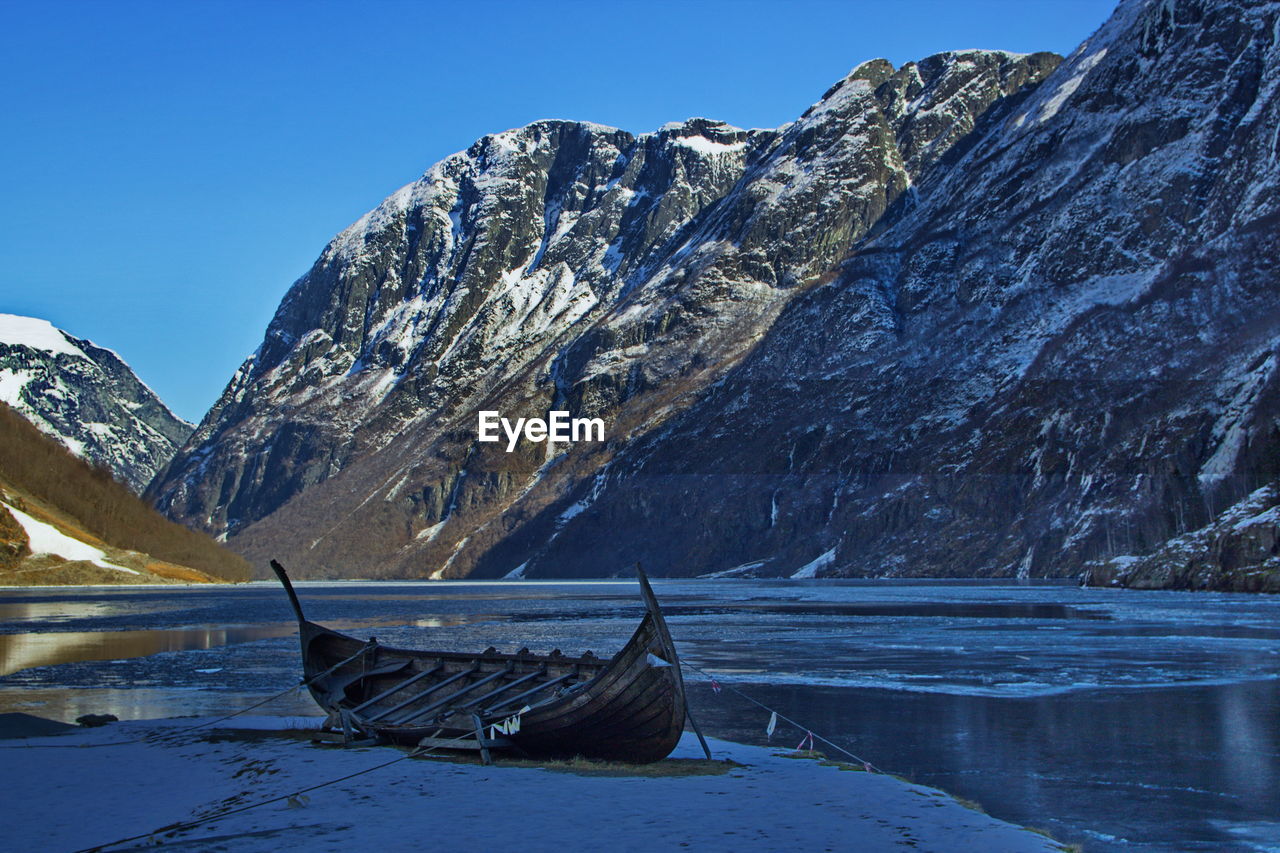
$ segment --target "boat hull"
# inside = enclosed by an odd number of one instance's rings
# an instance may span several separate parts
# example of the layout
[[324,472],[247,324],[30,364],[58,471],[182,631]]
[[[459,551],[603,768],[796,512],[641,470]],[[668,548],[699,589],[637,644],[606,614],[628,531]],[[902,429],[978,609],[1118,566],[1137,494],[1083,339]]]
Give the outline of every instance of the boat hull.
[[647,611],[628,643],[607,662],[588,653],[580,657],[522,651],[509,655],[490,649],[480,654],[396,648],[356,638],[303,619],[291,586],[279,568],[299,618],[304,679],[317,703],[351,737],[371,737],[400,743],[442,745],[451,741],[464,748],[509,749],[534,757],[561,758],[575,757],[643,763],[664,759],[678,743],[686,721],[686,703],[674,645],[645,582]]

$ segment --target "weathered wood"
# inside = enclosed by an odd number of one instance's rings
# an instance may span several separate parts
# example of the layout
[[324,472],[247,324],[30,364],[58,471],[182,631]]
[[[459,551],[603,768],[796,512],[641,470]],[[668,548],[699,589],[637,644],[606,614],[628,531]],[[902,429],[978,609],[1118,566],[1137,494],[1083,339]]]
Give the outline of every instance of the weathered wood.
[[[320,705],[345,724],[350,738],[359,733],[377,735],[399,742],[454,749],[510,749],[539,757],[584,756],[631,761],[656,761],[666,756],[678,741],[688,715],[675,647],[647,580],[642,578],[641,588],[647,611],[628,643],[607,661],[591,655],[534,654],[525,649],[514,654],[425,651],[375,646],[304,620],[297,608],[304,665],[312,694]],[[486,727],[515,723],[502,738],[485,738]],[[353,663],[375,648],[377,667]],[[651,654],[673,665],[654,665]]]
[[479,746],[483,765],[487,766],[492,764],[491,756],[484,735],[483,729],[484,725],[480,716],[472,714],[472,718],[475,726],[476,741]]
[[398,683],[351,709],[352,711],[357,713],[381,701],[407,687],[433,675],[441,669],[443,665],[439,665],[424,670],[409,678]]
[[403,660],[389,662],[373,668],[347,669],[339,673],[335,672],[327,683],[331,692],[344,691],[351,685],[359,683],[372,683],[377,677],[396,674],[410,666],[412,662]]
[[304,683],[308,684],[335,672],[343,666],[352,662],[366,653],[369,644],[365,643],[353,654],[333,664],[326,669],[304,679]]
[[451,705],[462,696],[477,688],[507,675],[508,670],[499,671],[470,684],[423,708],[414,710],[411,714],[402,718],[394,723],[394,725],[404,725],[447,705]]
[[365,718],[367,722],[375,722],[395,712],[403,709],[419,701],[434,692],[452,684],[473,674],[479,669],[479,663],[475,663],[471,668],[457,673],[452,676],[430,686],[416,694],[387,709],[383,710],[376,714]]
[[270,565],[279,580],[284,587],[290,601],[291,606],[299,623],[305,621],[300,603],[295,591],[287,575],[283,566],[272,558]]
[[662,656],[672,666],[678,694],[678,699],[684,707],[685,716],[697,737],[707,760],[712,760],[712,755],[708,745],[689,709],[678,655],[665,620],[647,577],[638,561],[636,569],[647,610],[655,621],[664,650],[669,653]]
[[545,667],[544,669],[527,674],[478,697],[472,699],[464,705],[460,706],[461,709],[466,709],[478,706],[485,702],[514,688],[545,675]]
[[[652,669],[641,659],[634,665],[639,674],[627,678],[625,673],[611,684],[590,696],[578,707],[563,716],[564,726],[555,733],[538,738],[533,745],[540,751],[565,753],[586,747],[594,754],[604,757],[625,757],[629,760],[638,760],[635,748],[626,745],[639,728],[647,729],[653,744],[670,744],[665,747],[668,752],[679,738],[684,717],[672,713],[672,707],[679,708],[674,701],[674,686],[669,679],[656,678]],[[530,731],[539,730],[541,707],[526,714],[524,719]],[[561,732],[571,732],[577,735],[573,744],[561,736]]]
[[532,688],[504,700],[500,703],[484,710],[485,716],[502,713],[537,693],[554,687],[574,677],[572,674],[567,674],[539,684]]
[[573,725],[595,712],[598,708],[613,703],[619,691],[641,679],[646,679],[646,683],[653,683],[646,678],[650,668],[647,663],[648,642],[635,642],[636,638],[650,638],[653,625],[650,617],[646,616],[631,643],[616,655],[605,672],[598,675],[591,683],[591,690],[578,690],[566,696],[564,704],[551,709],[536,709],[533,715],[535,719],[541,714],[553,714],[567,725]]
[[341,726],[344,745],[349,745],[354,739],[354,735],[356,730],[352,720],[352,712],[348,709],[342,708],[340,712]]

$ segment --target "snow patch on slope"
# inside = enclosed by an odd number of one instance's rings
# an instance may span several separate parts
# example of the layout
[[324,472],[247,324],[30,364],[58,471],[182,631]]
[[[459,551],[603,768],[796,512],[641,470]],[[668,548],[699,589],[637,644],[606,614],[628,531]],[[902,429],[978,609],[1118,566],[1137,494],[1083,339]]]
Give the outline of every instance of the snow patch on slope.
[[1044,103],[1037,121],[1042,123],[1050,119],[1058,113],[1061,108],[1078,88],[1088,74],[1107,54],[1107,49],[1103,48],[1079,61],[1075,67],[1075,74],[1062,83],[1048,100]]
[[64,534],[52,525],[42,522],[6,503],[5,506],[26,532],[33,555],[47,554],[57,556],[69,561],[88,561],[100,567],[135,575],[141,574],[134,570],[108,562],[104,551]]
[[833,547],[810,562],[801,567],[789,577],[795,579],[816,578],[820,570],[834,563],[835,559],[836,548]]
[[1256,407],[1256,399],[1269,381],[1277,366],[1277,357],[1273,354],[1263,360],[1261,364],[1241,379],[1231,399],[1214,425],[1211,439],[1217,444],[1214,453],[1203,465],[1198,474],[1198,481],[1205,487],[1218,483],[1235,472],[1237,459],[1250,440],[1249,420]]
[[671,141],[674,145],[685,147],[705,156],[717,156],[731,153],[745,149],[747,142],[724,143],[708,139],[702,136],[692,136],[690,137],[679,137]]
[[33,377],[29,371],[21,370],[0,371],[0,400],[13,408],[21,410],[24,404],[21,398],[21,393]]
[[745,563],[728,569],[697,575],[701,579],[716,579],[738,577],[750,577],[749,573],[765,565],[766,561],[761,560]]

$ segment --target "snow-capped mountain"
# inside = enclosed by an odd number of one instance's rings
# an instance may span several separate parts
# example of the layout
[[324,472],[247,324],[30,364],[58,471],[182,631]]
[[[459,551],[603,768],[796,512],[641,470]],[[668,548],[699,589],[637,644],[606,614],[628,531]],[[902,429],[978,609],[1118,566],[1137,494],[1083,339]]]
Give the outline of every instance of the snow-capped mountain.
[[1280,196],[1279,3],[1124,2],[1106,24],[1021,103],[995,113],[969,137],[963,155],[931,173],[852,250],[836,279],[794,299],[748,358],[686,412],[611,464],[591,507],[537,554],[532,565],[572,566],[582,574],[591,555],[614,557],[608,534],[624,523],[662,533],[626,542],[635,560],[711,571],[760,562],[754,571],[775,574],[1068,576],[1097,556],[1145,553],[1207,522],[1277,475],[1280,454],[1280,388],[1275,371],[1280,340]]
[[[859,66],[793,123],[774,130],[741,130],[699,118],[641,135],[575,122],[545,122],[487,137],[434,167],[336,238],[282,302],[263,342],[150,493],[173,517],[221,534],[251,558],[280,553],[310,575],[613,575],[640,560],[659,574],[880,575],[1068,575],[1090,559],[1140,551],[1202,524],[1272,476],[1280,444],[1274,371],[1280,335],[1277,288],[1277,2],[1128,1],[1070,58],[964,50],[894,68],[882,59]],[[606,421],[605,443],[478,444],[477,411],[544,417],[554,408]]]
[[175,416],[114,352],[72,336],[40,319],[0,313],[0,399],[83,459],[106,467],[139,494],[189,435],[194,426]]

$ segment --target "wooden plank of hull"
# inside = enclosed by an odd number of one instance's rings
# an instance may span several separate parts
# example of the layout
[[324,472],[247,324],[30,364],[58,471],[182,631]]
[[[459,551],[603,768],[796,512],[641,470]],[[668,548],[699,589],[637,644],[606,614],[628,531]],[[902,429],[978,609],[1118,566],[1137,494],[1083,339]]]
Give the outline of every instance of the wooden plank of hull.
[[559,728],[537,733],[528,733],[523,729],[511,739],[530,753],[563,756],[583,755],[592,757],[641,763],[660,759],[669,754],[679,740],[683,727],[683,716],[672,712],[671,693],[665,692],[652,700],[646,708],[637,711],[633,703],[621,703],[621,707],[607,717],[587,719],[570,728]]
[[[589,713],[575,712],[571,718],[546,720],[537,725],[522,724],[520,733],[513,739],[528,751],[561,754],[577,754],[633,761],[658,760],[651,755],[661,752],[658,758],[665,757],[679,739],[684,723],[683,707],[674,701],[675,693],[669,677],[641,676],[623,689],[604,695],[599,702],[593,702]],[[637,750],[627,742],[643,734],[647,736],[644,750]]]
[[635,736],[655,736],[673,727],[678,715],[673,715],[670,710],[672,698],[668,690],[648,690],[644,695],[624,702],[616,702],[585,721],[582,725],[592,730],[626,733]]
[[645,707],[656,694],[673,699],[674,693],[668,680],[658,673],[641,670],[628,679],[613,679],[584,690],[579,694],[534,709],[522,718],[522,729],[534,734],[544,730],[552,731],[584,725],[594,721],[600,721],[620,712]]
[[[417,743],[427,736],[445,740],[474,733],[476,717],[485,726],[502,722],[527,701],[532,707],[520,715],[520,730],[507,740],[531,755],[588,757],[639,762],[656,761],[667,756],[681,736],[685,721],[683,692],[676,666],[653,665],[650,655],[671,661],[675,653],[660,618],[655,619],[654,602],[629,641],[607,663],[593,656],[574,658],[557,655],[440,652],[393,648],[347,636],[303,619],[294,595],[290,595],[299,619],[304,672],[313,696],[321,707],[345,718],[357,729],[398,741]],[[478,710],[476,699],[493,693],[499,701]],[[532,686],[503,698],[515,682]],[[579,681],[565,694],[558,695],[564,682]],[[377,719],[394,713],[400,723]],[[280,569],[281,581],[292,591]]]
[[[590,705],[590,711],[585,713],[579,708],[571,715],[527,722],[522,720],[521,730],[533,735],[586,726],[615,727],[620,723],[625,725],[627,719],[640,715],[656,701],[668,705],[673,696],[670,684],[660,679],[642,676],[631,684],[618,686],[613,690],[603,694]],[[679,714],[673,713],[673,718]]]
[[651,654],[652,624],[647,616],[626,646],[614,657],[606,671],[599,674],[588,688],[552,703],[533,709],[525,715],[522,726],[528,725],[532,731],[542,724],[556,726],[573,725],[589,717],[601,707],[614,701],[618,692],[645,676],[657,674],[662,681],[668,681],[661,676],[668,675],[671,667],[652,667],[647,656]]
[[[683,725],[683,708],[674,702],[675,690],[669,667],[655,667],[650,664],[652,626],[645,619],[633,639],[595,679],[573,694],[540,706],[522,715],[521,732],[511,739],[531,754],[581,755],[641,761],[665,757],[678,739]],[[313,639],[323,638],[325,655],[307,668],[320,673],[330,661],[358,654],[365,643],[318,627]],[[382,725],[370,718],[366,728],[398,740],[413,741],[440,727],[428,721],[418,725]],[[479,662],[475,656],[453,654],[457,672],[441,671],[440,675],[457,681],[457,693],[476,685],[462,676]],[[411,651],[377,646],[376,661],[392,660]],[[441,653],[413,651],[413,657],[434,669],[442,657]],[[312,687],[322,705],[333,702],[322,681]],[[424,680],[423,691],[435,698],[432,704],[447,707],[446,696],[431,692],[431,682]],[[361,702],[338,702],[337,706],[356,707]],[[347,669],[359,671],[360,661],[347,665]],[[455,731],[465,732],[467,727],[460,720]],[[496,722],[501,715],[495,715],[485,723]],[[405,681],[402,673],[392,683]],[[412,715],[414,708],[408,706],[405,714]],[[505,674],[500,670],[485,677]],[[334,677],[345,674],[341,668]]]
[[[638,761],[657,760],[667,755],[679,739],[684,724],[684,707],[670,666],[656,667],[648,661],[657,637],[652,619],[647,615],[628,644],[615,656],[607,670],[579,692],[532,709],[522,717],[520,732],[511,738],[527,751],[563,755],[579,754],[605,758]],[[653,731],[652,737],[636,742],[637,726]]]

